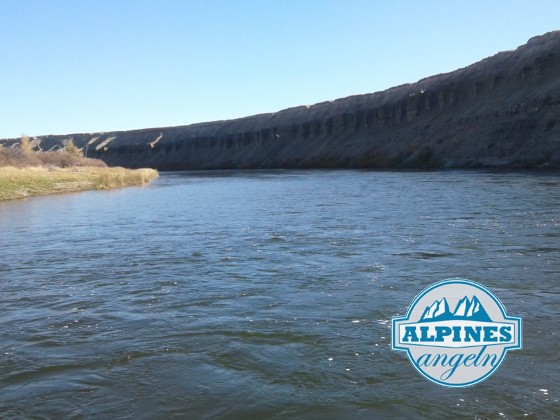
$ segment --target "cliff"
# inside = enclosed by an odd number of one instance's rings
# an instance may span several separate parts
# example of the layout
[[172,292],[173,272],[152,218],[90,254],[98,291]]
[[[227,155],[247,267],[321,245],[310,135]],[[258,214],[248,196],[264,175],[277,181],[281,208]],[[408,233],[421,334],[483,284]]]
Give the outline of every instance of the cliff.
[[[36,140],[43,150],[59,147],[64,139],[72,137],[76,145],[87,151],[87,156],[102,159],[108,164],[129,167],[151,167],[163,170],[250,168],[322,168],[329,167],[410,168],[460,168],[483,167],[524,168],[560,168],[560,30],[530,39],[514,51],[503,52],[462,69],[428,78],[381,92],[362,95],[233,120],[212,122],[186,126],[103,133],[38,136]],[[3,140],[8,145],[15,140]]]

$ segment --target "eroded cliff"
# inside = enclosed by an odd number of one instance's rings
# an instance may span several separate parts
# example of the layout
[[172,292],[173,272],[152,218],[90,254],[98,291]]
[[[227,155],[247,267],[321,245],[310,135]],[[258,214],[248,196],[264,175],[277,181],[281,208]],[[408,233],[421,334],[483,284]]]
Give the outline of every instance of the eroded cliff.
[[[502,52],[468,67],[376,93],[349,97],[328,102],[233,120],[212,122],[186,126],[115,132],[36,137],[37,143],[43,150],[59,147],[68,136],[91,157],[101,158],[109,164],[130,167],[152,167],[162,170],[251,168],[318,168],[335,167],[404,168],[528,167],[560,168],[560,30],[533,39],[514,51]],[[8,145],[15,140],[3,140]]]

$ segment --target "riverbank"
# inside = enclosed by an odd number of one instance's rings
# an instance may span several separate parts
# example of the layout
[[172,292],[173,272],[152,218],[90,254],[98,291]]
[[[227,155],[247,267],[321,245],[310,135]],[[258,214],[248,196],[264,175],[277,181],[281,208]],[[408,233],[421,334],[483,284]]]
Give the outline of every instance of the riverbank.
[[142,185],[157,177],[159,173],[155,170],[146,168],[132,170],[119,167],[81,167],[59,168],[31,167],[18,168],[14,167],[0,167],[0,200],[7,200],[42,195],[90,190],[109,189]]

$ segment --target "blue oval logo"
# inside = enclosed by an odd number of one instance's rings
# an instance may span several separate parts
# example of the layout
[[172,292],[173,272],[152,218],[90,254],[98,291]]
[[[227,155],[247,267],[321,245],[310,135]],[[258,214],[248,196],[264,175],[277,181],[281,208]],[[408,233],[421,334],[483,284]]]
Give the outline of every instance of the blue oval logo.
[[521,317],[508,316],[505,309],[497,297],[482,285],[466,279],[449,279],[435,283],[421,292],[412,302],[405,317],[392,318],[392,350],[406,351],[411,363],[425,377],[436,384],[452,387],[464,387],[473,385],[486,379],[497,370],[508,350],[522,349],[521,327]]

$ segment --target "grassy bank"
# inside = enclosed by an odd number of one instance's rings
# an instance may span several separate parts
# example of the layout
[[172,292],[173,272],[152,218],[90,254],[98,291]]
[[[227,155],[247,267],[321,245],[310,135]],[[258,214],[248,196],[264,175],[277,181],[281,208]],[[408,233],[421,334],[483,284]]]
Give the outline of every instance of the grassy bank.
[[152,169],[138,169],[134,170],[121,168],[97,167],[76,167],[64,168],[26,167],[22,168],[10,167],[0,167],[0,200],[6,200],[41,195],[99,189],[109,189],[137,185],[142,185],[157,177],[159,173]]

